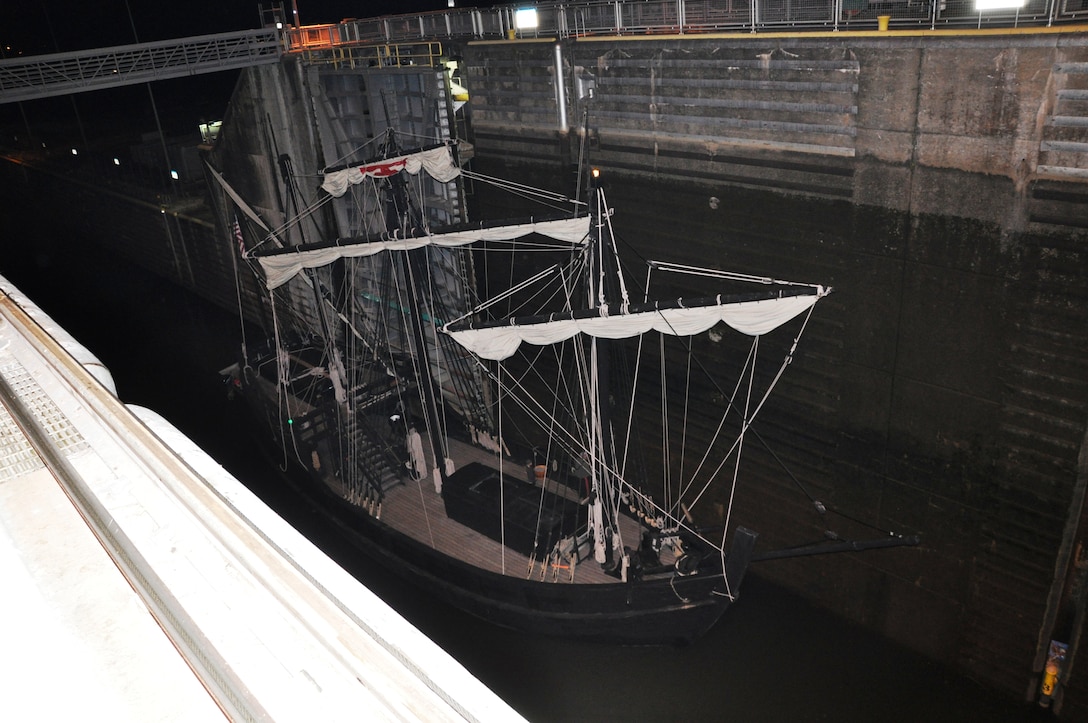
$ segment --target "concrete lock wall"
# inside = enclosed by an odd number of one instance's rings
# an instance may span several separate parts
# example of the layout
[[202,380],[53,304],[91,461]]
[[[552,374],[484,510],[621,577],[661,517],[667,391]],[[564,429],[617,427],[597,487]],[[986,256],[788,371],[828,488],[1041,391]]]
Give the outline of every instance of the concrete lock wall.
[[[650,253],[835,285],[836,292],[818,313],[766,435],[812,494],[849,516],[887,530],[924,536],[919,548],[764,563],[754,569],[969,675],[1018,694],[1036,695],[1043,650],[1051,638],[1068,640],[1081,625],[1073,585],[1085,479],[1085,436],[1088,417],[1088,254],[1085,239],[1088,161],[1088,39],[1081,34],[862,38],[845,34],[817,37],[619,38],[554,42],[478,43],[463,49],[478,161],[538,177],[547,167],[566,180],[579,154],[584,109],[590,160],[604,170],[621,235]],[[750,468],[740,515],[772,548],[797,544],[830,529],[863,539],[875,533],[832,515],[821,519],[772,461]],[[561,131],[556,77],[565,91],[568,132]],[[1066,714],[1084,704],[1069,696]]]

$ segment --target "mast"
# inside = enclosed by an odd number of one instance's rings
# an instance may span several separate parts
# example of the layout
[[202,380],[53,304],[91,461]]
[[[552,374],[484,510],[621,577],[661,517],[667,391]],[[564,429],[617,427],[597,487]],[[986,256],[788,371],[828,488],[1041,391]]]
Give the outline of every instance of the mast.
[[[432,471],[436,494],[440,493],[446,476],[445,461],[448,457],[443,436],[440,432],[437,397],[431,372],[430,354],[428,352],[423,317],[415,283],[408,283],[409,303],[414,331],[414,342],[418,349],[418,355],[422,377],[419,381],[423,392],[425,410],[435,466]],[[423,278],[426,273],[427,249],[422,248],[407,252],[403,257],[402,266],[408,279]]]
[[[594,410],[589,419],[595,428],[590,430],[594,464],[591,482],[590,520],[594,535],[594,559],[602,565],[611,566],[618,562],[613,558],[612,519],[602,497],[612,489],[609,478],[615,468],[611,430],[610,389],[611,339],[590,337],[589,398]],[[596,183],[600,171],[592,169],[592,180],[589,191],[593,205],[590,229],[590,272],[588,282],[588,308],[593,309],[618,303],[617,293],[621,285],[617,277],[619,270],[617,261],[612,253],[610,234],[601,232],[608,220],[608,212],[603,189]]]
[[[434,463],[432,474],[436,493],[441,493],[446,474],[444,461],[449,457],[440,430],[437,398],[432,377],[430,355],[427,347],[424,319],[419,296],[420,291],[414,279],[427,278],[427,248],[423,247],[410,250],[400,256],[400,266],[406,280],[411,320],[413,342],[417,349],[417,360],[420,367],[419,383],[424,397],[424,412],[427,417],[427,429],[431,444]],[[420,211],[411,202],[402,171],[390,176],[387,186],[387,205],[386,222],[388,231],[408,233],[412,228],[423,228],[425,224]],[[387,155],[397,151],[395,132],[391,127],[387,130],[386,151]]]
[[[822,286],[715,270],[649,261],[651,268],[721,280],[734,288],[728,294],[632,301],[620,265],[607,202],[595,169],[589,191],[590,218],[584,259],[586,303],[583,307],[552,311],[545,309],[505,318],[469,320],[468,315],[447,323],[443,328],[454,340],[481,358],[500,361],[514,355],[522,344],[544,346],[588,336],[578,348],[586,356],[583,440],[587,444],[590,488],[589,513],[595,559],[611,572],[618,567],[621,578],[626,576],[627,557],[621,553],[623,541],[614,537],[624,481],[618,478],[611,420],[611,369],[614,340],[638,337],[650,331],[673,337],[685,337],[704,332],[722,321],[737,332],[756,338],[807,312],[831,290]],[[492,302],[486,302],[477,311],[486,309]]]
[[[321,329],[321,335],[324,340],[326,353],[329,361],[329,378],[333,386],[336,401],[343,407],[347,402],[346,384],[347,380],[333,326],[325,306],[326,301],[320,278],[316,271],[310,270],[307,275],[310,287],[313,292],[316,310]],[[300,210],[290,158],[287,154],[281,154],[278,159],[281,176],[293,211],[292,215],[297,216]],[[302,234],[302,226],[297,230]],[[305,243],[304,236],[301,241]],[[334,303],[334,308],[338,308]]]

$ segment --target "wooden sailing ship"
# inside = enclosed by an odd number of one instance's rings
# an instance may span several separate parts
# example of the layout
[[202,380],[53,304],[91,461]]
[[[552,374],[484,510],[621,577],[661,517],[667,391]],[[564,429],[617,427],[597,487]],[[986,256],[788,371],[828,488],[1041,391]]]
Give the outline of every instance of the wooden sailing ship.
[[[282,459],[305,474],[312,494],[345,518],[374,558],[433,594],[497,624],[535,632],[622,643],[686,642],[705,632],[735,599],[752,556],[757,535],[732,519],[731,506],[713,528],[698,527],[692,513],[712,486],[735,491],[746,436],[788,364],[817,302],[831,290],[823,286],[652,261],[636,276],[624,264],[603,188],[590,181],[585,203],[556,194],[542,196],[551,209],[546,216],[469,224],[449,212],[447,189],[467,176],[453,142],[404,151],[391,130],[369,160],[325,170],[319,203],[347,203],[350,229],[340,237],[290,245],[222,181],[258,238],[243,255],[267,293],[271,335],[266,345],[248,348],[229,374],[273,437]],[[739,335],[751,350],[723,382],[694,357],[692,338],[706,333]],[[710,404],[673,385],[678,379],[715,389],[717,425],[704,449],[695,451],[684,420],[691,404]],[[758,342],[766,334],[788,335],[784,357],[773,361],[771,375],[756,374]],[[476,290],[500,268],[508,270],[509,286],[482,300]],[[662,278],[668,295],[652,296]],[[475,183],[496,181],[474,174]]]

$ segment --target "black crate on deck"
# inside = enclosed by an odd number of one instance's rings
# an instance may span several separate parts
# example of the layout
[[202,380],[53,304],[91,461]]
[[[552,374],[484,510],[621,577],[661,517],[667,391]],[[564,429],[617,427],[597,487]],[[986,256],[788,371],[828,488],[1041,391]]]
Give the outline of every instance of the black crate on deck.
[[[561,536],[572,534],[575,528],[576,510],[573,504],[549,492],[544,492],[543,505],[539,487],[506,475],[502,476],[502,495],[500,503],[500,475],[498,471],[479,463],[470,463],[450,476],[443,485],[443,497],[448,517],[494,540],[504,542],[507,547],[528,556],[532,554],[535,540],[539,540],[538,556],[547,553]],[[505,518],[505,540],[499,520]],[[534,534],[539,529],[539,538]]]

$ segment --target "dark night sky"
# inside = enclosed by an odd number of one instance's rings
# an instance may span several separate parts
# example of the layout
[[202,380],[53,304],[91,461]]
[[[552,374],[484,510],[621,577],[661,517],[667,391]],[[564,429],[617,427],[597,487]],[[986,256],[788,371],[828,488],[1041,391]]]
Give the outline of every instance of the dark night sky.
[[[129,21],[129,7],[140,41],[160,40],[260,27],[259,0],[189,0],[174,2],[158,0],[127,0],[100,0],[93,2],[67,0],[4,0],[0,5],[0,40],[8,57],[15,55],[34,55],[134,43],[132,25]],[[447,6],[444,0],[296,0],[300,19],[303,24],[333,23],[345,18],[377,17],[383,15],[444,10]],[[492,3],[457,2],[459,6],[484,6]],[[291,0],[284,0],[285,10],[290,14]]]

